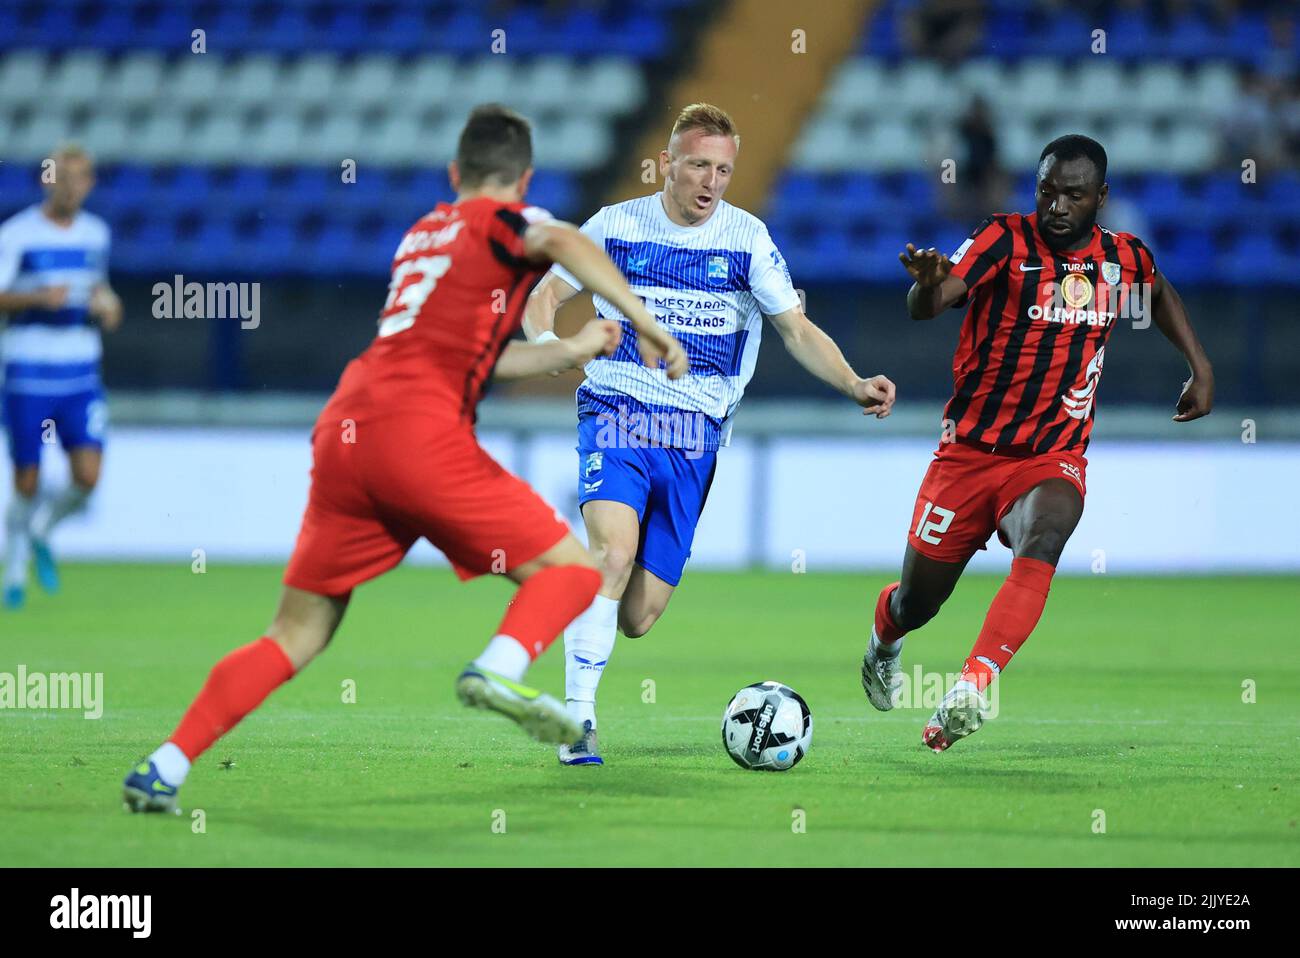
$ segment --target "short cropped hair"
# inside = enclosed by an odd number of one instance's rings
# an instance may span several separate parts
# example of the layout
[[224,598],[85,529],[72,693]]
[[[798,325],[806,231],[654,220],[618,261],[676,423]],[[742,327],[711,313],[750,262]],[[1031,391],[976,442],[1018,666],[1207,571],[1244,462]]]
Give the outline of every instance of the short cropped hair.
[[740,136],[730,115],[719,107],[705,103],[695,103],[684,107],[677,117],[670,136],[670,140],[682,133],[694,130],[700,130],[709,135],[732,137],[738,148],[740,143]]
[[59,144],[51,155],[56,162],[64,160],[84,160],[93,164],[93,157],[89,151],[79,143],[66,141]]
[[493,103],[477,106],[471,113],[459,137],[456,159],[462,183],[466,188],[478,188],[493,179],[495,185],[506,185],[517,181],[533,163],[531,127],[527,119],[505,106]]
[[1099,142],[1089,137],[1077,134],[1070,134],[1056,138],[1045,146],[1040,156],[1039,164],[1050,155],[1055,155],[1057,159],[1062,161],[1086,158],[1091,161],[1097,172],[1099,186],[1105,183],[1107,171],[1107,153]]

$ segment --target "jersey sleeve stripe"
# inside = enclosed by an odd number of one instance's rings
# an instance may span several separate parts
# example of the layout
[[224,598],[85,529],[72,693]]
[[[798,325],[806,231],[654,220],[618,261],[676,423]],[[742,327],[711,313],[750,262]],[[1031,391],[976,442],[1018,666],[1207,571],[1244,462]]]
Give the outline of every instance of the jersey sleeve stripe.
[[517,271],[523,271],[529,268],[529,263],[524,257],[517,255],[509,250],[498,240],[493,238],[489,240],[489,246],[494,257],[506,268]]

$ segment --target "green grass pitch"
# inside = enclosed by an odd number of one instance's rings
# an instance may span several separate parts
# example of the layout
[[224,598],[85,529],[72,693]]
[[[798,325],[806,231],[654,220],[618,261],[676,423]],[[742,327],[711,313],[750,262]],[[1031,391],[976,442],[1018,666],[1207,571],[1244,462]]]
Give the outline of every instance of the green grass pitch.
[[[1168,578],[1066,577],[1056,580],[1043,622],[1002,680],[1000,714],[973,737],[939,756],[921,747],[926,708],[875,713],[860,690],[858,672],[872,601],[886,574],[689,573],[664,619],[647,638],[619,640],[601,689],[602,768],[567,768],[505,721],[457,705],[452,680],[496,625],[510,590],[500,580],[458,585],[446,569],[406,568],[360,589],[332,647],[198,762],[181,794],[184,816],[131,816],[121,806],[119,782],[129,765],[168,733],[219,655],[260,635],[278,594],[279,568],[124,565],[72,565],[59,597],[33,594],[23,612],[0,616],[0,672],[103,672],[105,708],[99,721],[66,711],[0,711],[0,864],[49,866],[376,865],[1300,865],[1300,642],[1300,588],[1283,577]],[[721,709],[738,687],[769,677],[794,686],[813,708],[815,734],[810,755],[788,774],[754,773],[736,768],[720,746]],[[905,667],[947,673],[960,667],[1000,579],[970,575],[934,623],[907,639]],[[553,693],[562,693],[562,657],[554,646],[531,677]],[[355,682],[356,703],[343,702],[347,681]],[[1256,702],[1242,701],[1245,681],[1253,682]]]

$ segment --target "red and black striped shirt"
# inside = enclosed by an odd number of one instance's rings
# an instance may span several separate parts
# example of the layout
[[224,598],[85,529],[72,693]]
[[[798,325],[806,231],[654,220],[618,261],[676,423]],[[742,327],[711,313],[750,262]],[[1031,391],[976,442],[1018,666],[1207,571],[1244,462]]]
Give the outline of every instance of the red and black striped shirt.
[[997,214],[981,224],[952,256],[952,274],[967,283],[969,304],[954,357],[954,394],[944,410],[945,424],[959,439],[1041,453],[1066,450],[1082,452],[1088,444],[1107,338],[1117,321],[1150,309],[1149,285],[1154,281],[1155,267],[1151,253],[1137,237],[1094,226],[1091,242],[1081,250],[1051,251],[1037,231],[1037,214]]

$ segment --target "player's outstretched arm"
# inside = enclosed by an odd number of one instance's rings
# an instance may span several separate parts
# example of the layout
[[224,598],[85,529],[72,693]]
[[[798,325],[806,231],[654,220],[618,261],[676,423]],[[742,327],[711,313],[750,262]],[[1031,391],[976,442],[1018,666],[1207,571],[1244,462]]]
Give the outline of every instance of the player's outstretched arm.
[[1209,414],[1213,406],[1214,392],[1214,377],[1211,364],[1191,325],[1180,297],[1163,273],[1156,273],[1152,291],[1154,324],[1188,361],[1191,377],[1184,385],[1173,420],[1179,422],[1191,421]]
[[881,375],[865,378],[858,376],[831,337],[818,327],[797,306],[784,312],[770,317],[792,357],[807,371],[850,398],[863,408],[864,412],[883,419],[890,414],[896,393],[895,385],[887,378]]
[[622,274],[600,247],[571,224],[552,220],[531,224],[524,235],[525,248],[530,258],[557,263],[571,274],[587,289],[609,301],[629,320],[638,333],[638,348],[644,363],[654,368],[662,360],[669,379],[678,379],[688,371],[687,357],[681,344],[651,317],[640,298],[633,293]]
[[951,275],[952,264],[948,257],[932,248],[919,250],[909,242],[898,258],[914,281],[907,297],[908,312],[913,320],[928,320],[958,302],[966,295],[967,287],[963,280]]
[[621,338],[621,327],[616,321],[595,319],[589,322],[574,336],[550,339],[544,342],[510,341],[503,351],[493,371],[493,379],[501,381],[514,380],[561,372],[579,367],[598,355],[613,355]]

